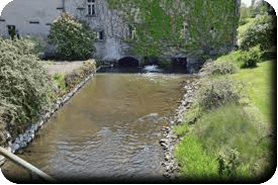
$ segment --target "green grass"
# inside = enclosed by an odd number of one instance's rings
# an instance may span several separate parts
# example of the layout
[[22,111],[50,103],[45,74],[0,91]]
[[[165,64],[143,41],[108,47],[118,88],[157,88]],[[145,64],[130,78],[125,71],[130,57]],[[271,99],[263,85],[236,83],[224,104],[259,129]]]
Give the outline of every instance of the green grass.
[[52,76],[53,78],[55,83],[59,86],[61,90],[65,90],[65,86],[64,73],[56,73]]
[[216,159],[221,153],[227,156],[230,155],[230,150],[235,149],[239,152],[240,166],[236,169],[237,178],[243,179],[244,178],[250,178],[254,173],[256,166],[255,164],[261,159],[267,159],[269,156],[269,150],[270,146],[267,141],[259,142],[266,134],[266,128],[262,126],[259,120],[256,120],[252,113],[246,112],[241,106],[234,104],[228,104],[217,109],[206,112],[197,120],[193,127],[185,124],[175,127],[175,132],[185,138],[178,144],[175,153],[178,161],[181,167],[181,174],[185,180],[192,180],[196,181],[207,180],[231,180],[228,175],[224,176],[220,176],[218,173],[218,163]]
[[[266,137],[271,129],[271,120],[274,115],[271,109],[272,98],[271,93],[276,91],[271,85],[272,70],[275,65],[274,61],[263,61],[255,68],[247,68],[239,70],[236,74],[228,75],[217,75],[211,76],[211,80],[230,77],[244,82],[244,92],[245,96],[241,97],[239,104],[228,104],[212,110],[205,110],[196,114],[197,109],[193,107],[185,114],[186,119],[184,123],[174,127],[174,130],[177,135],[183,136],[183,140],[178,145],[175,151],[176,157],[179,163],[182,177],[185,180],[191,180],[199,182],[203,180],[213,180],[227,181],[236,180],[225,175],[220,176],[217,169],[219,165],[216,159],[221,153],[228,157],[232,148],[239,152],[239,160],[240,164],[236,171],[236,179],[241,182],[253,180],[257,177],[260,177],[260,173],[263,173],[270,169],[272,163],[271,159],[273,148],[273,143]],[[227,61],[231,61],[238,63],[242,53],[234,51],[229,54],[218,58],[216,62],[219,63]],[[195,115],[199,116],[196,122],[192,125],[189,124],[189,120],[193,120]]]
[[231,62],[235,64],[240,67],[243,63],[241,60],[242,56],[243,58],[243,53],[241,51],[237,50],[238,51],[233,51],[230,53],[226,55],[223,55],[219,57],[215,60],[215,64],[216,63]]
[[256,18],[246,18],[247,21],[249,21],[245,24],[241,26],[239,26],[238,31],[239,36],[240,36],[251,26],[255,19]]
[[216,177],[217,175],[218,164],[216,160],[211,156],[206,155],[204,150],[203,150],[201,142],[196,137],[192,136],[186,136],[179,144],[175,152],[177,159],[182,167],[180,168],[181,172],[181,174],[186,180],[191,181],[197,181],[201,179],[210,179]]
[[258,63],[258,67],[256,68],[248,69],[242,69],[237,73],[233,75],[236,78],[243,81],[247,82],[248,84],[245,89],[248,96],[251,100],[258,108],[263,115],[264,119],[269,123],[271,122],[271,119],[274,115],[271,109],[272,105],[272,101],[273,97],[272,98],[271,94],[276,91],[274,90],[271,84],[271,74],[272,70],[275,66],[273,61],[267,61],[262,63]]

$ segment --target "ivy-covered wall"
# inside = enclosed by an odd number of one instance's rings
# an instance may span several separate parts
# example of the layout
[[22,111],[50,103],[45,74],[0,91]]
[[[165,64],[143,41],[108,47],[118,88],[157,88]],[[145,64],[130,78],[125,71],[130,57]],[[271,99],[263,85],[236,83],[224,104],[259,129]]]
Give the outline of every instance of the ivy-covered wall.
[[126,21],[137,31],[134,39],[129,40],[134,52],[142,56],[168,57],[181,56],[190,58],[197,63],[196,58],[211,54],[216,54],[227,51],[235,45],[236,41],[239,14],[240,0],[153,0],[146,1],[144,0],[138,0],[134,1],[128,0],[107,0],[111,8],[122,12]]

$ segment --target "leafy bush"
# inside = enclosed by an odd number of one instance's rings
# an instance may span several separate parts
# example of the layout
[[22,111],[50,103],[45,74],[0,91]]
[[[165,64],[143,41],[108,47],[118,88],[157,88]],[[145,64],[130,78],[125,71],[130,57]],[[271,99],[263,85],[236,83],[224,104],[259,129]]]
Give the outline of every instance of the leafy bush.
[[238,70],[238,66],[235,64],[231,62],[224,62],[220,63],[214,63],[213,65],[209,65],[208,68],[209,73],[212,74],[222,74],[220,75],[227,74],[232,74],[237,72]]
[[219,162],[218,171],[219,175],[226,175],[231,177],[235,177],[237,174],[237,169],[239,166],[240,165],[239,154],[236,149],[231,149],[230,152],[231,153],[227,156],[223,154],[219,154],[218,159],[217,157],[218,164]]
[[255,46],[259,44],[260,44],[261,51],[262,50],[270,49],[272,46],[276,45],[276,41],[277,39],[275,26],[273,24],[274,22],[271,17],[266,14],[255,19],[251,26],[241,35],[240,42],[240,48],[244,50]]
[[55,51],[57,58],[64,60],[85,60],[90,58],[95,49],[93,45],[95,39],[95,35],[90,28],[86,23],[78,20],[70,15],[66,13],[58,18],[56,22],[51,26],[49,37],[50,42],[58,46]]
[[212,79],[203,79],[202,84],[202,86],[198,92],[197,91],[196,101],[202,110],[209,110],[213,108],[216,108],[229,102],[236,102],[238,101],[240,97],[240,93],[242,89],[242,84],[231,79],[226,77],[222,78]]
[[92,73],[92,71],[96,69],[96,64],[95,60],[86,60],[88,61],[84,61],[82,66],[76,69],[71,72],[64,75],[65,86],[67,91],[69,91],[71,89],[80,82],[80,80],[85,78],[85,77],[91,73]]
[[21,131],[31,118],[39,112],[43,106],[45,106],[48,102],[48,98],[47,93],[51,82],[48,76],[48,71],[44,67],[42,63],[38,62],[38,58],[33,53],[33,44],[27,40],[20,40],[16,39],[12,40],[6,40],[0,39],[0,110],[0,115],[2,122],[9,123],[13,126],[13,135]]
[[247,51],[245,51],[242,57],[243,63],[241,67],[243,68],[252,67],[256,67],[258,62],[260,62],[261,56],[262,58],[262,53],[260,49],[259,45],[251,48]]

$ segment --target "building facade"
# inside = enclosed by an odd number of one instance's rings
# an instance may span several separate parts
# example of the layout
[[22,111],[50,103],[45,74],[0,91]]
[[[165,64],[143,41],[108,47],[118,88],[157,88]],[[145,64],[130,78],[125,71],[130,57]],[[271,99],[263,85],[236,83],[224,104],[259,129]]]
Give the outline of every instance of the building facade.
[[[20,36],[28,36],[35,35],[43,38],[47,40],[51,25],[64,11],[79,19],[86,21],[89,25],[91,29],[97,33],[97,38],[94,44],[97,51],[94,57],[98,59],[109,61],[125,61],[133,58],[140,62],[146,59],[130,54],[130,46],[124,42],[125,39],[132,36],[129,29],[129,25],[125,23],[120,13],[115,10],[109,9],[106,0],[14,0],[5,7],[0,17],[0,36],[9,37],[13,32]],[[180,58],[189,70],[189,72],[194,72],[200,65],[200,57],[196,56],[186,56],[180,53],[172,54],[167,58],[171,61],[179,61],[174,58]],[[236,28],[234,28],[233,43],[227,43],[228,47],[215,49],[212,54],[216,54],[230,50],[236,43]],[[239,8],[242,0],[234,0],[236,7],[234,14],[234,16],[239,16]]]
[[129,46],[123,42],[124,39],[130,36],[129,28],[128,26],[117,12],[109,9],[106,0],[29,0],[14,0],[5,7],[0,17],[0,36],[9,37],[14,32],[19,36],[29,36],[33,35],[38,36],[46,40],[50,30],[51,25],[64,11],[79,19],[86,21],[93,31],[97,32],[97,38],[94,45],[97,50],[95,54],[95,58],[111,61],[118,60],[126,56],[129,56],[128,51]]

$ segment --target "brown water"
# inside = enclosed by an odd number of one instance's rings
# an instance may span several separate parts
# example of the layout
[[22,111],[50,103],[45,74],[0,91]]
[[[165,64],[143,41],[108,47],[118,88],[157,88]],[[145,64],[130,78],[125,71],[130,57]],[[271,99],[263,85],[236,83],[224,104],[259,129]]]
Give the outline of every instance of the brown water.
[[[18,155],[48,174],[61,181],[72,182],[80,182],[84,181],[93,183],[98,182],[114,182],[118,180],[122,182],[145,180],[148,182],[160,180],[166,180],[162,175],[162,169],[160,163],[163,159],[163,149],[159,144],[159,140],[163,137],[161,128],[169,123],[163,119],[164,116],[170,116],[177,107],[177,102],[181,97],[180,89],[182,80],[188,80],[191,76],[179,75],[147,74],[128,74],[98,73],[93,79],[70,100],[64,107],[60,109],[50,121],[38,132],[38,136],[31,145],[26,148],[23,153]],[[14,182],[22,182],[22,180],[30,180],[30,175],[24,170],[10,162],[6,162],[2,168],[3,174],[9,179]],[[38,178],[33,176],[33,180]]]

